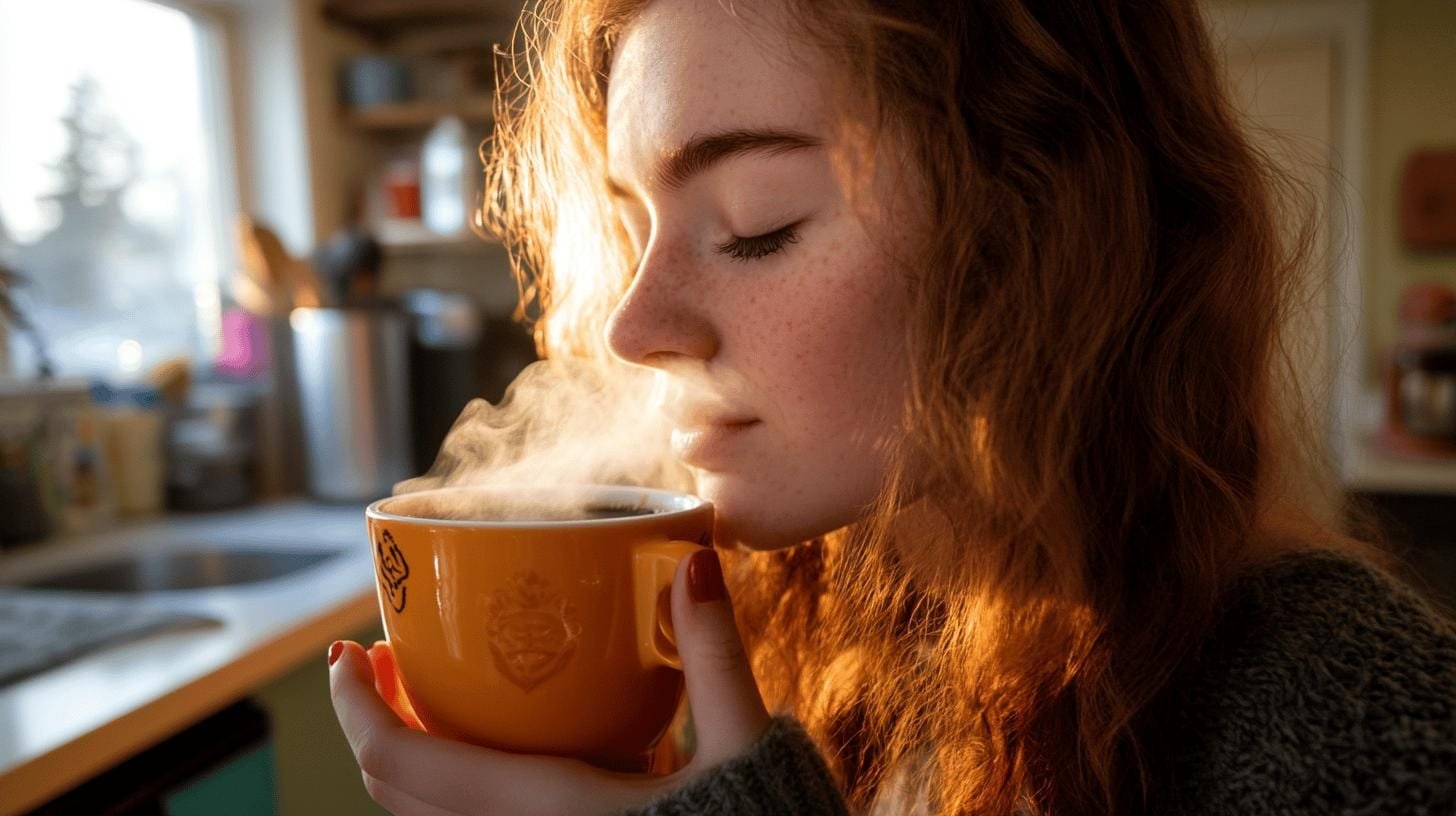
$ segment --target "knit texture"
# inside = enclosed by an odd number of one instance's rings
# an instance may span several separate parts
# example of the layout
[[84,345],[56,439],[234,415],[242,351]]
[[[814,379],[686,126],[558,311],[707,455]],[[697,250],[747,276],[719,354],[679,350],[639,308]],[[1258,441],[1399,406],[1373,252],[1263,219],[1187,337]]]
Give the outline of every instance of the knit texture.
[[748,753],[720,765],[646,808],[629,812],[641,816],[694,816],[704,814],[733,814],[737,816],[786,816],[790,814],[810,816],[839,816],[846,813],[843,800],[822,758],[800,725],[790,717],[780,716],[773,719],[769,727]]
[[[1173,812],[1182,816],[1386,814],[1453,816],[1456,812],[1456,630],[1409,589],[1357,561],[1333,553],[1305,552],[1279,558],[1246,580],[1219,628],[1167,691],[1175,746],[1162,782]],[[712,770],[632,816],[747,814],[845,814],[845,806],[812,742],[792,719],[780,716],[750,752]]]
[[1409,589],[1358,562],[1332,553],[1304,553],[1281,558],[1247,583],[1233,610],[1186,676],[1186,691],[1176,707],[1181,746],[1170,779],[1174,804],[1187,816],[1210,814],[1456,814],[1456,632]]

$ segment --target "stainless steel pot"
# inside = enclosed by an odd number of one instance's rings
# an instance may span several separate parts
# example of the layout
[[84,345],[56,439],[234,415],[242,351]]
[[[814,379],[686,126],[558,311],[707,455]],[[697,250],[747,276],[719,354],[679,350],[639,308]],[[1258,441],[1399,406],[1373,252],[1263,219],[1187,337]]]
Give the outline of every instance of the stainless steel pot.
[[389,495],[394,484],[412,475],[412,448],[410,439],[408,322],[404,314],[388,308],[298,308],[289,313],[310,493],[320,499],[335,501],[365,501]]

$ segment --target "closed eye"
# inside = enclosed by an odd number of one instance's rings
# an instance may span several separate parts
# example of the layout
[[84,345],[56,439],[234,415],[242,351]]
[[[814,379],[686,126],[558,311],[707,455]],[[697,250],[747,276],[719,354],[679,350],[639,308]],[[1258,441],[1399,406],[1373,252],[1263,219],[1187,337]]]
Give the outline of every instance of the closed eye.
[[717,251],[734,259],[744,261],[759,259],[783,250],[787,245],[797,242],[799,238],[797,227],[803,222],[795,222],[779,229],[755,236],[745,237],[736,236],[716,246]]

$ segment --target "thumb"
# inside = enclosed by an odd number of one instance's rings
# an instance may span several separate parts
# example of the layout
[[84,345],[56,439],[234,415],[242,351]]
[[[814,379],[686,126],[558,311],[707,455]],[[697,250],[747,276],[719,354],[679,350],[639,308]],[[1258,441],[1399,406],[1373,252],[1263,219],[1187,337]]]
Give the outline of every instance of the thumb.
[[706,547],[681,561],[675,574],[672,595],[672,615],[678,650],[681,657],[697,742],[696,760],[712,765],[746,752],[767,728],[770,720],[753,676],[725,588],[717,551]]

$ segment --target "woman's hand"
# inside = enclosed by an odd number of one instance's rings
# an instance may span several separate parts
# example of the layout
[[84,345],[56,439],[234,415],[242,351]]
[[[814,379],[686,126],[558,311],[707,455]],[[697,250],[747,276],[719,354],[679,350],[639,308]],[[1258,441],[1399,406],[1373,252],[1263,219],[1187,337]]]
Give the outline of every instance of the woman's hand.
[[673,621],[695,728],[697,750],[689,765],[666,777],[608,772],[575,760],[501,752],[431,736],[408,726],[380,696],[393,694],[393,678],[382,676],[379,691],[369,654],[356,642],[336,643],[331,650],[330,690],[338,719],[362,771],[365,786],[372,798],[397,816],[573,814],[603,814],[644,805],[720,763],[746,752],[765,731],[770,721],[747,661],[724,588],[717,553],[707,548],[681,561],[675,574],[671,597]]

